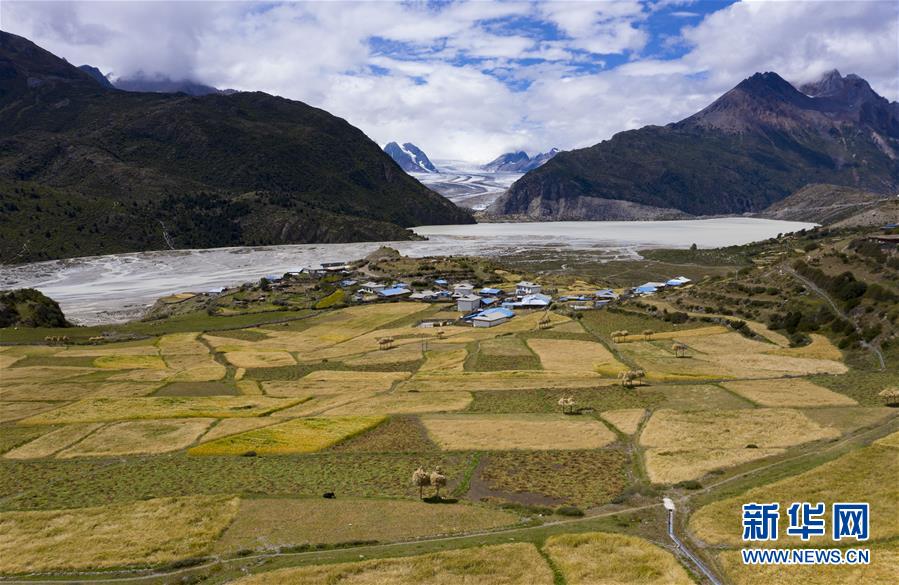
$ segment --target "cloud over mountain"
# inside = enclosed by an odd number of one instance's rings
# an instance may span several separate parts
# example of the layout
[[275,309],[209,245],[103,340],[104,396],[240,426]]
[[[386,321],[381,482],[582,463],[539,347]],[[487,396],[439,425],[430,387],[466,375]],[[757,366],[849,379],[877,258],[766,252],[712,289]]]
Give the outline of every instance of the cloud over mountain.
[[396,136],[431,145],[429,154],[437,158],[488,160],[508,150],[536,151],[548,143],[567,149],[592,144],[622,130],[676,119],[707,105],[714,97],[754,71],[777,70],[792,82],[805,82],[832,68],[859,73],[888,99],[899,99],[899,58],[895,49],[899,33],[899,7],[893,2],[694,2],[690,0],[623,0],[612,2],[459,2],[445,3],[341,2],[274,3],[202,2],[35,3],[5,0],[0,7],[4,30],[23,35],[75,63],[89,63],[120,77],[142,72],[243,90],[260,90],[310,103],[345,117],[382,145]]

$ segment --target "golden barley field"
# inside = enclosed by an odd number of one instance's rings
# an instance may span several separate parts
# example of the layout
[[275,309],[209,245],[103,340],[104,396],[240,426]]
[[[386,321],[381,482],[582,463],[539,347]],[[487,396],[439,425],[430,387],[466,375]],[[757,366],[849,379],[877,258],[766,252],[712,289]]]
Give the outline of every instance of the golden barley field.
[[67,425],[40,436],[25,444],[5,453],[4,457],[11,459],[26,459],[50,457],[100,428],[103,423],[95,423],[91,424],[79,424]]
[[300,583],[304,585],[375,585],[425,583],[432,585],[552,585],[554,581],[550,568],[532,544],[518,543],[454,550],[417,556],[374,560],[340,564],[290,568],[252,575],[238,580],[234,585],[294,585]]
[[334,544],[364,540],[387,542],[424,536],[448,535],[478,530],[483,530],[516,524],[519,519],[516,514],[482,506],[463,504],[434,505],[411,500],[363,499],[260,499],[241,499],[239,510],[233,522],[215,545],[215,551],[232,553],[242,549],[268,549],[297,544]]
[[619,372],[628,369],[625,365],[616,360],[609,350],[599,342],[572,340],[542,339],[537,338],[528,340],[528,345],[536,352],[539,357],[544,369],[561,372],[591,372],[614,377]]
[[381,392],[389,390],[396,383],[409,377],[409,372],[381,372],[359,371],[329,370],[317,370],[297,380],[263,382],[262,386],[267,395],[279,397],[295,397],[346,392]]
[[84,399],[66,406],[25,419],[20,424],[58,424],[143,419],[187,418],[191,417],[212,418],[247,417],[264,415],[297,403],[297,399],[283,399],[264,396],[156,396],[150,397]]
[[735,465],[781,453],[787,447],[815,440],[839,437],[841,433],[837,429],[817,423],[799,411],[787,409],[745,409],[725,411],[680,411],[661,409],[653,413],[640,435],[640,444],[647,448],[645,454],[647,473],[654,483],[669,483],[698,478],[712,470]]
[[174,498],[161,498],[123,504],[61,510],[4,512],[0,517],[0,572],[9,573],[60,570],[86,570],[117,566],[159,564],[206,553],[220,533],[228,526],[238,510],[238,499],[228,496],[193,496]]
[[801,378],[740,381],[727,382],[723,384],[725,388],[736,393],[761,406],[768,407],[807,407],[857,405],[856,401],[844,395],[832,391]]
[[310,453],[320,450],[375,427],[387,419],[383,416],[299,418],[225,437],[203,443],[189,450],[190,455],[240,455],[252,451],[260,455],[272,455],[294,453]]
[[642,538],[620,534],[594,532],[590,533],[557,535],[548,538],[543,549],[563,574],[568,585],[690,585],[694,583],[687,572],[672,554]]
[[865,548],[871,548],[871,563],[866,565],[795,565],[791,566],[773,565],[748,565],[744,564],[739,551],[725,551],[717,555],[718,561],[726,574],[734,585],[755,585],[761,583],[776,583],[780,585],[840,585],[847,584],[870,585],[894,585],[899,571],[899,543],[892,542],[866,544]]
[[555,450],[600,448],[615,441],[616,437],[607,427],[597,420],[585,417],[570,417],[562,415],[437,415],[423,416],[421,420],[430,437],[444,450]]
[[384,414],[411,414],[449,412],[463,410],[471,403],[473,398],[471,393],[463,391],[433,392],[414,392],[394,391],[375,395],[340,405],[325,411],[326,415],[361,415]]
[[92,457],[103,457],[142,454],[156,454],[184,449],[192,444],[207,431],[215,419],[191,418],[189,419],[121,421],[109,424],[85,437],[71,446],[57,453],[57,458]]
[[[700,509],[691,517],[689,525],[691,531],[706,543],[735,547],[744,546],[741,536],[741,505],[747,502],[779,502],[782,509],[794,502],[825,502],[829,508],[833,502],[868,502],[871,507],[871,540],[899,537],[899,518],[894,507],[899,499],[899,449],[876,444],[850,453],[798,475],[753,489],[734,497],[712,503]],[[798,537],[781,534],[777,546],[794,546],[803,543]],[[818,543],[831,542],[828,537],[815,537]],[[815,547],[815,541],[811,540],[806,545]]]

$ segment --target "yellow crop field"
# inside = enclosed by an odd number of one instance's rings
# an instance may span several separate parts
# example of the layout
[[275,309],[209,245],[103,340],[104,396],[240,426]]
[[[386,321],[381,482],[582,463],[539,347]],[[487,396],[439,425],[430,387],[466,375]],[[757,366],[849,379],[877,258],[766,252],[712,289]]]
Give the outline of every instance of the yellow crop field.
[[154,355],[104,355],[94,359],[94,365],[99,368],[110,369],[166,369],[166,364],[161,357]]
[[885,585],[894,585],[899,571],[899,545],[895,541],[884,543],[873,543],[864,547],[871,549],[871,563],[856,565],[794,565],[787,567],[780,565],[744,565],[739,551],[726,551],[718,554],[719,562],[734,585],[756,585],[762,583],[776,583],[780,585],[840,585],[844,584]]
[[59,570],[83,570],[132,565],[149,565],[170,562],[207,553],[214,539],[228,526],[238,509],[238,499],[227,496],[198,496],[192,497],[154,499],[124,504],[112,504],[99,507],[44,511],[20,511],[4,512],[0,517],[0,573],[16,573]]
[[799,378],[744,381],[727,382],[724,387],[762,406],[777,407],[805,407],[855,405],[856,401],[848,397],[817,385],[807,380]]
[[89,348],[79,347],[70,347],[53,355],[60,357],[93,357],[116,356],[159,356],[159,349],[154,345],[149,342],[143,345],[131,345],[135,342],[130,342],[129,346],[123,347],[119,344],[105,344],[101,346]]
[[646,425],[640,439],[641,444],[648,447],[665,447],[687,449],[705,448],[712,445],[719,448],[743,448],[752,442],[760,447],[787,447],[815,440],[839,437],[839,433],[833,429],[816,423],[797,410],[767,408],[763,409],[745,409],[726,411],[676,411],[668,409],[657,410]]
[[318,416],[342,406],[356,403],[373,397],[378,393],[369,391],[357,391],[347,390],[337,394],[318,394],[313,397],[304,397],[298,404],[271,414],[272,418],[287,419],[308,416]]
[[358,585],[375,585],[425,583],[432,585],[552,585],[554,581],[551,570],[532,544],[518,543],[453,550],[425,555],[348,563],[291,568],[256,574],[237,580],[233,585],[328,585],[343,583]]
[[228,362],[235,366],[243,368],[254,368],[277,367],[295,365],[296,361],[291,354],[285,351],[235,351],[226,353],[225,356]]
[[3,370],[2,378],[4,387],[8,385],[19,383],[25,383],[29,384],[43,382],[56,382],[97,371],[95,368],[69,367],[45,366],[20,366],[18,367],[7,368]]
[[546,450],[591,449],[602,447],[615,441],[617,437],[604,425],[595,419],[584,417],[572,417],[561,415],[522,415],[431,415],[422,417],[422,422],[432,440],[445,450]]
[[10,402],[4,401],[0,403],[0,422],[6,422],[21,419],[59,407],[60,403],[31,401],[27,402]]
[[243,380],[239,379],[236,381],[236,385],[239,391],[244,395],[259,395],[263,394],[260,384],[254,380]]
[[299,400],[274,398],[263,396],[196,396],[192,397],[172,396],[159,397],[107,398],[85,399],[52,411],[33,416],[21,422],[21,424],[61,424],[87,422],[98,422],[137,419],[157,419],[198,417],[209,418],[252,417],[261,415],[296,404]]
[[565,577],[567,585],[692,585],[694,582],[684,568],[671,553],[639,537],[610,533],[584,533],[580,534],[563,534],[549,537],[543,548]]
[[79,440],[102,426],[101,422],[92,424],[68,425],[40,436],[24,445],[5,453],[4,457],[12,459],[28,459],[49,457]]
[[200,439],[204,442],[212,441],[221,438],[276,424],[283,421],[283,419],[270,417],[253,417],[249,418],[241,418],[221,419],[208,430]]
[[599,343],[587,341],[546,339],[530,339],[527,343],[538,355],[545,370],[551,370],[561,372],[592,372],[607,376],[616,376],[618,372],[628,369],[625,365],[616,360],[609,350]]
[[409,372],[380,372],[358,371],[328,370],[318,370],[310,373],[298,380],[263,382],[263,389],[267,395],[284,397],[307,396],[314,394],[334,394],[346,391],[357,392],[375,392],[388,390],[397,382],[409,377]]
[[664,381],[739,378],[769,378],[781,376],[797,376],[821,373],[838,374],[847,372],[846,365],[839,361],[771,354],[771,344],[747,339],[736,332],[692,337],[685,341],[689,347],[686,358],[677,358],[668,341],[635,341],[619,345],[619,350],[639,364],[650,380]]
[[124,421],[111,423],[57,454],[58,458],[117,456],[123,455],[164,453],[186,448],[195,442],[215,420],[194,418],[189,419]]
[[463,391],[433,392],[429,393],[394,391],[365,398],[324,411],[329,415],[406,414],[433,413],[457,411],[465,409],[471,402],[473,398],[471,394]]
[[747,409],[724,411],[678,411],[662,409],[655,412],[644,427],[640,440],[641,445],[648,447],[645,455],[648,475],[655,483],[671,483],[700,477],[711,470],[734,465],[780,453],[784,448],[815,440],[839,437],[840,433],[834,428],[817,423],[799,411],[786,409]]
[[131,370],[118,371],[106,377],[107,381],[150,382],[155,382],[164,381],[170,378],[174,373],[168,369],[163,370],[147,369],[137,369]]
[[793,355],[778,355],[782,350],[771,350],[770,344],[745,338],[738,333],[721,334],[694,338],[687,343],[693,351],[712,356],[721,366],[728,366],[732,375],[740,377],[769,377],[773,375],[807,375],[817,373],[842,374],[848,370],[840,360],[812,358]]
[[430,372],[434,371],[451,372],[462,372],[465,361],[467,357],[467,352],[465,348],[458,348],[440,349],[434,348],[426,353],[424,362],[417,372]]
[[781,348],[767,351],[767,353],[786,356],[838,361],[842,361],[843,357],[841,351],[825,336],[813,333],[809,335],[811,343],[805,346],[794,348]]
[[600,414],[601,418],[610,423],[623,433],[630,435],[636,433],[643,418],[645,413],[645,409],[621,409],[619,410],[605,411]]
[[888,447],[899,448],[899,432],[896,432],[875,441],[876,445],[884,446]]
[[223,553],[232,553],[244,549],[270,549],[288,545],[325,543],[336,544],[362,540],[375,540],[386,542],[425,536],[445,535],[476,530],[483,530],[516,524],[519,516],[511,513],[480,506],[458,504],[430,505],[419,501],[375,499],[340,499],[335,500],[315,499],[262,499],[242,500],[236,518],[216,544],[215,551]]
[[[871,528],[871,540],[899,537],[899,517],[895,508],[899,495],[899,457],[895,448],[873,445],[850,453],[798,475],[770,484],[751,489],[746,493],[710,504],[698,510],[690,519],[690,530],[708,544],[738,547],[747,545],[741,540],[742,504],[748,502],[780,502],[782,510],[793,502],[824,502],[829,512],[832,502],[868,502],[870,506]],[[781,533],[777,546],[801,546],[801,539]],[[833,544],[828,536],[807,541],[806,546],[816,546],[815,542]]]
[[617,343],[650,340],[666,340],[670,339],[675,340],[729,333],[729,328],[719,325],[674,331],[662,332],[655,332],[648,338],[644,335],[635,333],[616,339]]
[[410,343],[402,345],[398,345],[388,350],[381,350],[377,349],[361,355],[344,360],[344,363],[350,366],[384,364],[416,361],[422,358],[422,349],[420,343]]
[[682,481],[697,479],[714,470],[721,469],[784,453],[784,448],[720,449],[711,447],[700,449],[679,449],[671,447],[669,448],[650,448],[645,450],[644,457],[647,474],[653,483],[664,484],[674,484]]
[[239,455],[253,450],[260,455],[270,455],[294,453],[308,453],[318,451],[370,429],[382,423],[386,418],[382,416],[369,416],[367,417],[328,417],[295,419],[273,425],[207,442],[189,450],[190,455]]
[[615,384],[615,380],[604,379],[593,373],[580,373],[568,374],[539,370],[523,371],[452,372],[435,371],[416,375],[401,384],[399,388],[403,390],[416,390],[425,392],[448,391],[512,390],[527,389],[558,389],[594,387]]

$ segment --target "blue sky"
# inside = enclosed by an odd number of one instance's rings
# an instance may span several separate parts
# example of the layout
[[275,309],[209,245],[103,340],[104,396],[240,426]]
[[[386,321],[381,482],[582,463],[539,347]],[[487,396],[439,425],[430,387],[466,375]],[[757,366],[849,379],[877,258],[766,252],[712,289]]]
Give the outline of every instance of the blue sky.
[[220,87],[265,91],[321,107],[352,122],[381,145],[391,140],[416,142],[433,158],[483,162],[509,150],[543,151],[555,146],[567,149],[591,145],[624,130],[683,119],[756,71],[776,71],[793,83],[807,81],[832,68],[866,77],[877,91],[892,100],[899,98],[899,2],[874,0],[762,1],[622,0],[550,2],[510,1],[397,2],[385,1],[249,2],[28,2],[4,0],[0,5],[3,29],[25,36],[75,64],[90,63],[116,78],[141,72],[195,80]]

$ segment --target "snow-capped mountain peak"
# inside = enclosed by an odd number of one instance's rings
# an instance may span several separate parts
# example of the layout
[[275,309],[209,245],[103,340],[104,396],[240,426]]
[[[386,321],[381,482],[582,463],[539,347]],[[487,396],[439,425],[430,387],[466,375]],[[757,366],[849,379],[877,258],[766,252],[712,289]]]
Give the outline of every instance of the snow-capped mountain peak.
[[407,142],[401,145],[395,142],[390,142],[384,148],[384,152],[388,154],[404,171],[411,173],[439,173],[438,169],[432,163],[424,152],[414,144]]

